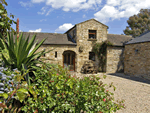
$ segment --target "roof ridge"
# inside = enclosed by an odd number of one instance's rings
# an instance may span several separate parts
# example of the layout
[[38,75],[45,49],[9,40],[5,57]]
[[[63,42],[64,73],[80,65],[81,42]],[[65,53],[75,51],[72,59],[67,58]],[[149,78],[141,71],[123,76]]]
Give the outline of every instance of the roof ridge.
[[100,23],[108,28],[110,28],[108,26],[102,23],[94,18],[93,18],[86,20],[82,22],[75,24],[76,25],[83,23],[88,21],[93,20]]
[[75,27],[77,25],[84,23],[88,21],[93,20],[100,23],[101,24],[107,27],[108,30],[109,27],[108,26],[102,23],[94,18],[90,18],[92,19],[89,19],[79,23],[76,23],[72,28],[68,29],[65,33],[69,32],[69,31]]
[[[111,35],[117,35],[122,36],[133,37],[129,35],[124,35],[116,34],[110,34]],[[109,35],[109,34],[108,34],[108,35]]]
[[42,32],[18,32],[21,33],[41,33],[54,34],[60,34],[64,35],[65,34],[59,33],[54,33]]

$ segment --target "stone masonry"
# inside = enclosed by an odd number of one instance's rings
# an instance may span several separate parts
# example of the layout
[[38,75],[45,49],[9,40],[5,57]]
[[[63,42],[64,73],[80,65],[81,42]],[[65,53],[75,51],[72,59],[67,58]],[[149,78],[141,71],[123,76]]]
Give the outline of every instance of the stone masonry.
[[125,54],[124,69],[124,73],[130,75],[132,75],[138,77],[142,77],[150,80],[150,56],[149,58],[150,54],[150,42],[143,42],[145,43],[140,43],[125,45]]
[[[58,64],[62,66],[63,66],[63,56],[62,56],[64,51],[70,50],[74,52],[75,52],[75,71],[77,72],[81,72],[81,69],[84,63],[84,61],[89,60],[89,52],[93,51],[92,50],[92,47],[94,43],[94,41],[99,42],[101,42],[107,40],[107,26],[93,19],[86,21],[78,24],[68,32],[73,38],[76,41],[77,45],[78,46],[64,45],[42,45],[42,46],[39,50],[39,51],[44,49],[45,48],[47,50],[52,49],[56,47],[56,49],[51,52],[46,54],[46,56],[45,56],[47,60],[46,61],[50,63]],[[89,39],[88,31],[90,30],[95,30],[97,31],[96,35],[96,39],[90,40]],[[79,47],[82,46],[83,46],[83,52],[79,52]],[[54,56],[56,50],[57,51],[58,56],[56,59]],[[95,62],[97,66],[99,62],[97,56]],[[73,33],[75,29],[75,37],[73,37]],[[56,61],[49,60],[52,59]]]
[[[45,57],[42,58],[45,58],[45,62],[51,63],[54,64],[58,64],[62,66],[63,66],[63,52],[69,50],[74,51],[76,54],[77,51],[76,46],[61,45],[43,45],[37,50],[40,51],[41,51],[45,49],[46,51],[50,50],[54,50],[52,51],[51,51],[48,53],[46,53]],[[76,63],[77,65],[76,55],[75,56],[75,70],[77,70],[77,66]],[[57,58],[55,58],[55,52],[57,52]]]
[[124,48],[122,47],[118,47],[108,46],[107,49],[107,54],[106,69],[107,74],[108,73],[123,72],[124,66]]
[[[62,66],[64,61],[63,56],[64,51],[66,56],[66,53],[71,52],[73,56],[75,52],[75,73],[76,72],[81,72],[81,70],[83,66],[85,61],[89,60],[89,52],[92,52],[93,46],[96,43],[101,43],[107,40],[114,44],[114,45],[107,48],[107,51],[106,64],[104,67],[104,71],[108,72],[106,73],[123,72],[124,65],[123,62],[123,54],[124,48],[123,43],[129,40],[130,38],[123,35],[106,34],[108,33],[107,28],[108,30],[108,26],[105,25],[98,21],[94,19],[90,19],[90,20],[85,21],[77,24],[73,27],[67,31],[63,34],[45,33],[37,33],[37,39],[38,39],[42,40],[44,37],[48,37],[44,44],[37,50],[40,51],[44,49],[47,50],[51,50],[55,48],[56,49],[46,54],[43,58],[45,58],[45,62],[53,63],[54,64],[58,64]],[[96,30],[96,38],[94,39],[90,39],[89,36],[89,30]],[[95,60],[94,62],[97,67],[100,68],[99,66],[100,62],[97,55],[95,55]],[[83,51],[79,51],[79,47],[80,48],[83,47]],[[55,52],[57,52],[57,56],[55,59]],[[34,33],[29,33],[33,36]],[[28,34],[27,32],[23,34]],[[68,57],[69,56],[65,57],[67,59]],[[74,56],[72,57],[73,59],[74,57]],[[74,63],[74,58],[73,60]]]
[[[77,60],[78,58],[77,62],[78,60],[77,65],[78,67],[77,72],[80,72],[82,67],[84,63],[84,61],[89,60],[89,52],[93,51],[92,50],[92,47],[94,43],[94,41],[99,42],[101,42],[107,40],[107,26],[104,25],[99,22],[96,21],[92,19],[93,20],[83,22],[79,24],[76,25],[76,33],[77,41],[76,39],[77,45],[77,50],[79,50],[79,47],[82,46],[84,47],[83,52],[79,53],[81,52],[77,51]],[[88,31],[90,30],[96,30],[96,40],[92,39],[94,40],[89,40],[89,33]],[[99,62],[97,57],[96,55],[96,59],[95,62],[97,66]]]

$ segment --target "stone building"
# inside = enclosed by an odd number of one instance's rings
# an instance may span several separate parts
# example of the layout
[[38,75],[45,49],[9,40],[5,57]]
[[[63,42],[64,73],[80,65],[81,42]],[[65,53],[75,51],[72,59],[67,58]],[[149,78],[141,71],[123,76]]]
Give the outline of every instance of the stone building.
[[64,67],[68,67],[69,65],[69,70],[75,71],[77,72],[81,72],[81,69],[85,61],[89,60],[93,60],[98,67],[99,62],[98,57],[92,50],[93,44],[97,42],[100,43],[107,40],[108,40],[115,45],[107,48],[107,60],[105,68],[108,73],[110,72],[111,73],[118,72],[122,70],[123,70],[123,57],[122,59],[124,48],[124,43],[132,39],[130,38],[132,37],[121,35],[107,34],[107,32],[108,26],[105,25],[98,21],[94,19],[91,19],[77,24],[63,34],[53,33],[39,33],[23,32],[23,34],[27,36],[30,34],[30,38],[35,34],[36,34],[36,38],[39,41],[43,40],[42,39],[47,37],[46,41],[43,44],[39,49],[38,51],[44,50],[42,49],[49,50],[54,49],[54,50],[44,56],[46,58],[46,62],[55,63],[53,64],[58,64]]
[[124,69],[124,73],[132,76],[140,77],[145,78],[150,80],[150,56],[149,58],[150,54],[150,31],[148,31],[144,33],[130,41],[125,44],[125,52]]
[[114,45],[112,46],[108,46],[107,49],[107,59],[106,68],[107,66],[106,71],[108,73],[123,72],[124,72],[124,55],[125,43],[131,40],[133,38],[130,36],[122,35],[108,34],[107,37],[108,41],[109,41]]

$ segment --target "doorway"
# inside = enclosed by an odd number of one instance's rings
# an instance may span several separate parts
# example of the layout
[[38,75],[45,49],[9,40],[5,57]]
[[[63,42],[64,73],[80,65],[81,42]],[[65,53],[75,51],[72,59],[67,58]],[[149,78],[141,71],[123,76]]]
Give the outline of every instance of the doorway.
[[70,72],[71,71],[75,71],[75,52],[68,50],[69,51],[64,51],[63,56],[63,67],[68,68]]

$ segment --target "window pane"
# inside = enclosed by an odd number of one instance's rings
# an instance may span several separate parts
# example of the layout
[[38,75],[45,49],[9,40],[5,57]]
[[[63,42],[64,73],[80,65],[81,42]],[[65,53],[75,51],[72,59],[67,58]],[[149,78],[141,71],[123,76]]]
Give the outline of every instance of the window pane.
[[95,35],[93,34],[89,34],[89,38],[91,39],[95,39]]
[[96,39],[96,30],[89,30],[89,39]]

